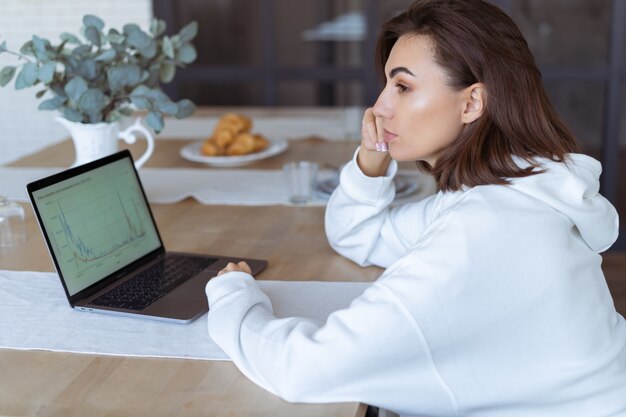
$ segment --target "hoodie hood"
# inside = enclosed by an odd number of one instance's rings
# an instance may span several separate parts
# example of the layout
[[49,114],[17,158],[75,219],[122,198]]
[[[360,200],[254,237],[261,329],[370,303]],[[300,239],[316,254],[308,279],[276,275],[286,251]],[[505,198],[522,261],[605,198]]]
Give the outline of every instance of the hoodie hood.
[[[609,201],[599,193],[601,164],[595,159],[583,154],[569,154],[564,164],[543,158],[534,160],[547,171],[533,176],[511,179],[511,186],[521,192],[542,201],[568,217],[578,229],[583,240],[593,251],[600,252],[607,250],[617,239],[619,231],[619,223],[617,211]],[[517,158],[516,162],[520,167],[528,166],[527,162]]]

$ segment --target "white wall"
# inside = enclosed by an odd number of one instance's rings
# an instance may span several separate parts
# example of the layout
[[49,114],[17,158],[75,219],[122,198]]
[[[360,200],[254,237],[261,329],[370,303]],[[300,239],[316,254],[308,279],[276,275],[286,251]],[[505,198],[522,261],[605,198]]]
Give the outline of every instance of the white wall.
[[[0,43],[6,40],[8,49],[18,51],[22,44],[31,38],[33,34],[48,39],[54,44],[59,44],[59,35],[63,32],[78,34],[82,23],[82,15],[87,14],[95,14],[105,21],[106,28],[113,27],[120,29],[127,23],[137,23],[143,28],[147,28],[152,17],[152,5],[150,0],[65,0],[61,1],[39,0],[0,0]],[[57,112],[36,110],[39,103],[34,94],[39,90],[37,86],[16,92],[13,80],[10,84],[0,89],[0,165],[67,137],[67,132],[53,120]],[[0,68],[18,63],[17,57],[5,53],[0,55]]]

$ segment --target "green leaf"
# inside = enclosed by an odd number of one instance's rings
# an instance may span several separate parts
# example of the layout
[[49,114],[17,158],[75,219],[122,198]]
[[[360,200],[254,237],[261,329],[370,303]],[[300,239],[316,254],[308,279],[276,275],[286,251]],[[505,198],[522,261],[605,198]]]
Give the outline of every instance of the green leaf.
[[116,50],[114,49],[108,49],[97,56],[94,60],[99,62],[102,61],[111,61],[115,59],[117,55]]
[[48,61],[48,56],[46,50],[46,41],[45,40],[33,34],[32,39],[32,43],[35,56],[39,61]]
[[82,114],[75,110],[64,106],[62,112],[64,117],[70,121],[81,123],[83,121],[83,117]]
[[99,48],[101,45],[101,39],[100,32],[96,27],[92,26],[86,26],[85,31],[85,37],[94,45]]
[[174,47],[177,48],[181,46],[183,42],[180,41],[180,39],[179,35],[173,35],[175,36],[171,36],[170,39]]
[[113,123],[122,119],[122,116],[120,112],[116,109],[109,111],[107,115],[105,115],[105,122],[109,123]]
[[41,90],[36,93],[36,98],[38,99],[42,97],[43,97],[48,90],[46,89],[42,90]]
[[159,19],[154,18],[156,19],[153,19],[150,25],[150,33],[155,37],[157,37],[164,33],[166,29],[166,25],[164,21]]
[[143,85],[139,85],[130,93],[131,98],[134,96],[147,96],[150,92],[151,91],[147,86]]
[[25,42],[20,49],[20,53],[23,55],[31,56],[35,57],[35,53],[32,40],[28,40],[30,41]]
[[197,57],[196,51],[193,45],[187,43],[182,45],[176,53],[175,59],[180,62],[188,64],[194,61]]
[[132,116],[134,114],[134,110],[132,108],[128,107],[121,107],[110,112],[106,118],[107,123],[108,122],[114,122],[123,118],[126,117]]
[[181,30],[178,35],[182,44],[190,41],[194,38],[196,37],[198,30],[198,26],[197,22],[193,21],[181,29]]
[[82,57],[87,56],[91,53],[92,46],[90,45],[80,45],[72,50],[72,54],[82,56]]
[[162,50],[165,55],[166,56],[171,59],[175,59],[175,52],[171,39],[167,36],[166,35],[163,39],[162,46]]
[[148,59],[151,59],[155,57],[157,53],[157,48],[158,50],[157,43],[153,40],[151,39],[147,46],[138,50],[140,54],[144,57]]
[[38,70],[38,78],[45,84],[47,84],[51,82],[53,78],[56,67],[56,62],[49,62],[41,66]]
[[118,31],[114,29],[110,29],[107,36],[108,39],[111,44],[121,44],[125,41],[126,37],[118,32]]
[[176,66],[173,64],[167,63],[163,63],[160,68],[159,73],[159,80],[163,83],[167,84],[173,80],[176,72]]
[[178,106],[177,104],[173,102],[168,100],[168,101],[159,102],[158,105],[158,110],[163,113],[174,116],[178,113]]
[[12,79],[16,71],[16,67],[14,66],[7,66],[1,69],[0,72],[0,87],[3,87],[7,85]]
[[148,78],[142,82],[142,83],[151,88],[154,88],[158,86],[159,78],[159,71],[160,65],[155,65],[151,66],[148,72]]
[[125,39],[122,43],[118,44],[111,44],[118,54],[118,55],[123,56],[130,62],[136,61],[136,58],[133,56],[128,56],[128,47],[126,44]]
[[40,110],[55,110],[60,108],[67,100],[67,98],[62,96],[56,96],[52,98],[44,101],[39,104],[38,109]]
[[99,123],[103,121],[103,116],[102,112],[96,112],[92,113],[88,113],[89,123],[95,124],[93,123]]
[[83,18],[83,24],[86,26],[92,26],[98,29],[98,31],[102,31],[104,28],[105,24],[102,19],[94,15],[85,15]]
[[177,104],[178,108],[178,110],[175,116],[178,119],[182,119],[188,117],[194,113],[196,109],[196,108],[195,104],[191,101],[187,99],[182,99],[184,100],[180,100]]
[[7,51],[6,41],[5,41],[0,44],[0,53]]
[[79,101],[81,96],[88,90],[88,86],[85,80],[81,77],[77,76],[69,81],[65,86],[64,90],[68,97],[70,99],[75,102]]
[[142,84],[150,78],[150,72],[146,70],[142,70],[141,78],[140,79],[139,83]]
[[169,97],[159,88],[153,88],[151,89],[143,85],[141,85],[131,92],[131,96],[140,96],[145,97],[152,101],[156,103],[161,102],[165,102],[170,101]]
[[141,70],[139,66],[135,65],[118,65],[107,70],[107,78],[112,91],[116,91],[128,86],[133,86],[139,83],[141,76]]
[[80,110],[84,113],[92,115],[101,111],[105,107],[107,102],[106,97],[102,91],[98,89],[92,88],[84,93],[81,97],[78,103]]
[[96,78],[98,74],[98,66],[93,59],[86,59],[88,60],[81,61],[78,66],[77,71],[80,76],[88,80],[92,80]]
[[33,85],[37,82],[38,78],[38,68],[34,63],[28,62],[23,67],[16,79],[15,86],[16,90],[23,89],[29,87]]
[[118,109],[118,111],[124,116],[129,117],[127,116],[132,116],[134,113],[133,109],[132,109],[128,107],[123,107]]
[[152,38],[141,30],[136,24],[128,24],[124,26],[123,31],[126,36],[126,39],[129,45],[137,49],[143,49],[148,47],[150,42],[151,42]]
[[128,36],[130,33],[138,31],[142,32],[141,31],[140,27],[136,24],[127,24],[123,26],[123,33]]
[[66,42],[66,43],[79,45],[82,43],[78,37],[72,34],[65,32],[63,32],[60,36],[61,40]]
[[149,100],[144,97],[140,96],[132,96],[131,94],[131,102],[139,109],[143,109],[150,110],[153,108],[152,104]]
[[150,127],[157,133],[158,133],[163,129],[164,125],[163,116],[160,114],[154,111],[150,111],[147,115],[146,117],[146,121],[149,127]]
[[70,54],[66,59],[65,66],[65,71],[68,75],[70,74],[74,74],[77,70],[80,63],[77,58],[73,55]]
[[156,37],[157,35],[158,23],[158,19],[154,18],[151,21],[149,28],[149,31],[151,35]]

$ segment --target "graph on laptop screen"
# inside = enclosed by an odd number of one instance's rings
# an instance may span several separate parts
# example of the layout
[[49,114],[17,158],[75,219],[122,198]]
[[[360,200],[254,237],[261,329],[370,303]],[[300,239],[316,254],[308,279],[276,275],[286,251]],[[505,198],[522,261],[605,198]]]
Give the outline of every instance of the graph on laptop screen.
[[42,220],[70,294],[74,294],[159,247],[160,243],[132,166],[130,159],[122,159],[42,189],[33,193]]

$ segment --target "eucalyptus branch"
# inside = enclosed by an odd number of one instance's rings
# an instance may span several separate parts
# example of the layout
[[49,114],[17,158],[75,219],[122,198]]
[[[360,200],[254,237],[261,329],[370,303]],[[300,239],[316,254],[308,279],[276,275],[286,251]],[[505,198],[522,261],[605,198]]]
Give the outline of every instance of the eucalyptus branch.
[[16,56],[21,60],[25,60],[28,62],[34,63],[34,61],[33,61],[25,55],[17,52],[12,51],[7,49],[0,52],[1,53],[5,53]]
[[[198,26],[194,21],[182,28],[178,34],[170,37],[165,34],[165,21],[153,20],[148,34],[135,24],[124,25],[122,32],[112,28],[105,33],[103,21],[94,15],[83,16],[82,37],[68,33],[62,33],[60,44],[54,45],[48,40],[35,35],[21,47],[20,53],[7,50],[5,41],[0,46],[0,53],[5,52],[27,61],[17,66],[6,66],[0,70],[0,87],[5,87],[15,76],[15,89],[21,89],[43,84],[46,88],[37,92],[37,98],[48,96],[39,104],[39,109],[60,111],[65,118],[74,122],[95,123],[102,121],[113,121],[129,115],[136,109],[148,111],[146,118],[148,125],[158,132],[163,128],[164,114],[182,118],[192,115],[195,105],[189,100],[172,101],[161,89],[161,85],[172,81],[177,69],[196,60],[196,52],[191,42],[197,34]],[[26,57],[25,53],[34,57]]]

